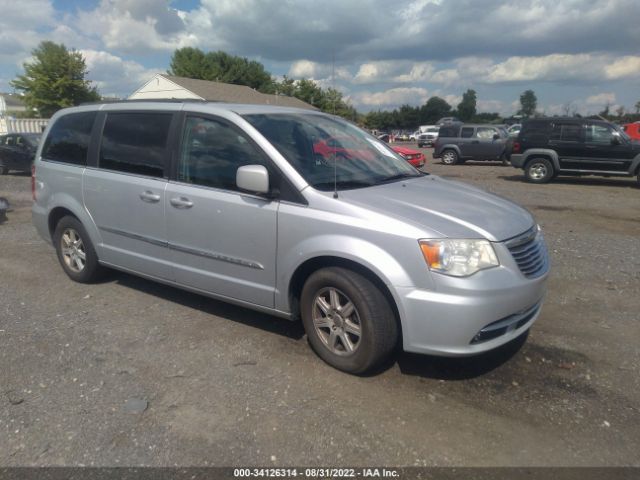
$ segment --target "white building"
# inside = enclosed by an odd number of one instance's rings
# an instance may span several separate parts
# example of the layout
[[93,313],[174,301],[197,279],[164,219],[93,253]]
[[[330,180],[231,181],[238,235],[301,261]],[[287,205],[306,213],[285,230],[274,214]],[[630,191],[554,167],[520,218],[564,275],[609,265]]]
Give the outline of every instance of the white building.
[[128,99],[191,99],[216,102],[235,103],[260,104],[295,107],[315,110],[316,108],[309,104],[294,97],[265,94],[257,91],[247,86],[180,77],[163,74],[158,74],[130,95]]

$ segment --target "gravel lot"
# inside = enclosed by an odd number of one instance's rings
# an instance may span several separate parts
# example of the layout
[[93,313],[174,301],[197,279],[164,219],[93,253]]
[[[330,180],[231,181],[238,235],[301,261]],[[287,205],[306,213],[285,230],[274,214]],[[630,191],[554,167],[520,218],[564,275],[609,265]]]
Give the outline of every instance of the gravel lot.
[[426,170],[480,186],[528,207],[543,226],[552,258],[552,272],[546,304],[527,341],[481,357],[457,360],[402,354],[384,370],[366,378],[347,376],[325,365],[309,350],[301,326],[116,272],[99,285],[80,285],[67,280],[50,247],[36,235],[30,221],[30,179],[25,175],[0,176],[0,196],[8,197],[14,208],[0,228],[0,465],[201,465],[436,466],[640,465],[640,315],[640,191],[631,179],[561,179],[547,186],[525,184],[520,170],[485,162],[448,167],[432,162],[429,154]]

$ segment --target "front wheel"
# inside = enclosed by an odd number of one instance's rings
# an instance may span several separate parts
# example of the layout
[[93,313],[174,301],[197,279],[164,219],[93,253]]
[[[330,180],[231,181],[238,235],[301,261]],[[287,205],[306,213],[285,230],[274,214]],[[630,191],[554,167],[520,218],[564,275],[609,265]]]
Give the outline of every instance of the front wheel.
[[532,183],[548,183],[556,174],[552,163],[547,158],[535,158],[526,163],[525,170],[525,176],[527,180]]
[[458,155],[456,151],[451,149],[446,149],[442,154],[442,163],[446,165],[454,165],[459,162],[458,161]]
[[98,258],[91,241],[85,229],[79,220],[72,216],[65,216],[58,223],[54,232],[53,239],[59,261],[65,272],[72,280],[82,283],[90,283],[96,281],[102,276],[104,269],[98,262]]
[[337,267],[329,267],[317,271],[310,276],[304,286],[301,297],[301,314],[304,327],[310,344],[316,353],[328,364],[340,370],[355,374],[361,374],[381,364],[391,353],[395,347],[398,337],[397,323],[392,309],[383,293],[367,278],[353,271]]

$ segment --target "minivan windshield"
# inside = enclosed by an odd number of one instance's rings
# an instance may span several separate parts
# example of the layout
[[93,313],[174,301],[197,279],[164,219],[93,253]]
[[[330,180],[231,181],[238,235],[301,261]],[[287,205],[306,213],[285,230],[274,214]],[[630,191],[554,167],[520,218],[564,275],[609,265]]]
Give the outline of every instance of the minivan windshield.
[[271,113],[269,114],[249,114],[244,116],[287,160],[310,185],[319,190],[330,191],[335,187],[339,190],[367,187],[423,175],[384,143],[348,122],[326,115],[298,113]]

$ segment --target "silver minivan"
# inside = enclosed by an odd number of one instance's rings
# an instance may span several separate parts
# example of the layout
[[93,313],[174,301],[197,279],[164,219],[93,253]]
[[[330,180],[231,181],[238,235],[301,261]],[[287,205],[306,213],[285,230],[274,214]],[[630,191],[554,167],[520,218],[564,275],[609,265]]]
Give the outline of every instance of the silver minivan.
[[469,186],[417,171],[383,142],[342,119],[313,111],[268,106],[185,102],[124,102],[59,110],[50,122],[37,152],[33,170],[33,221],[40,235],[53,244],[65,273],[76,282],[93,282],[109,267],[303,323],[310,345],[328,364],[350,373],[362,373],[380,364],[398,347],[406,351],[447,356],[469,355],[491,350],[526,333],[540,313],[549,266],[545,244],[539,227],[526,210],[502,198]]

